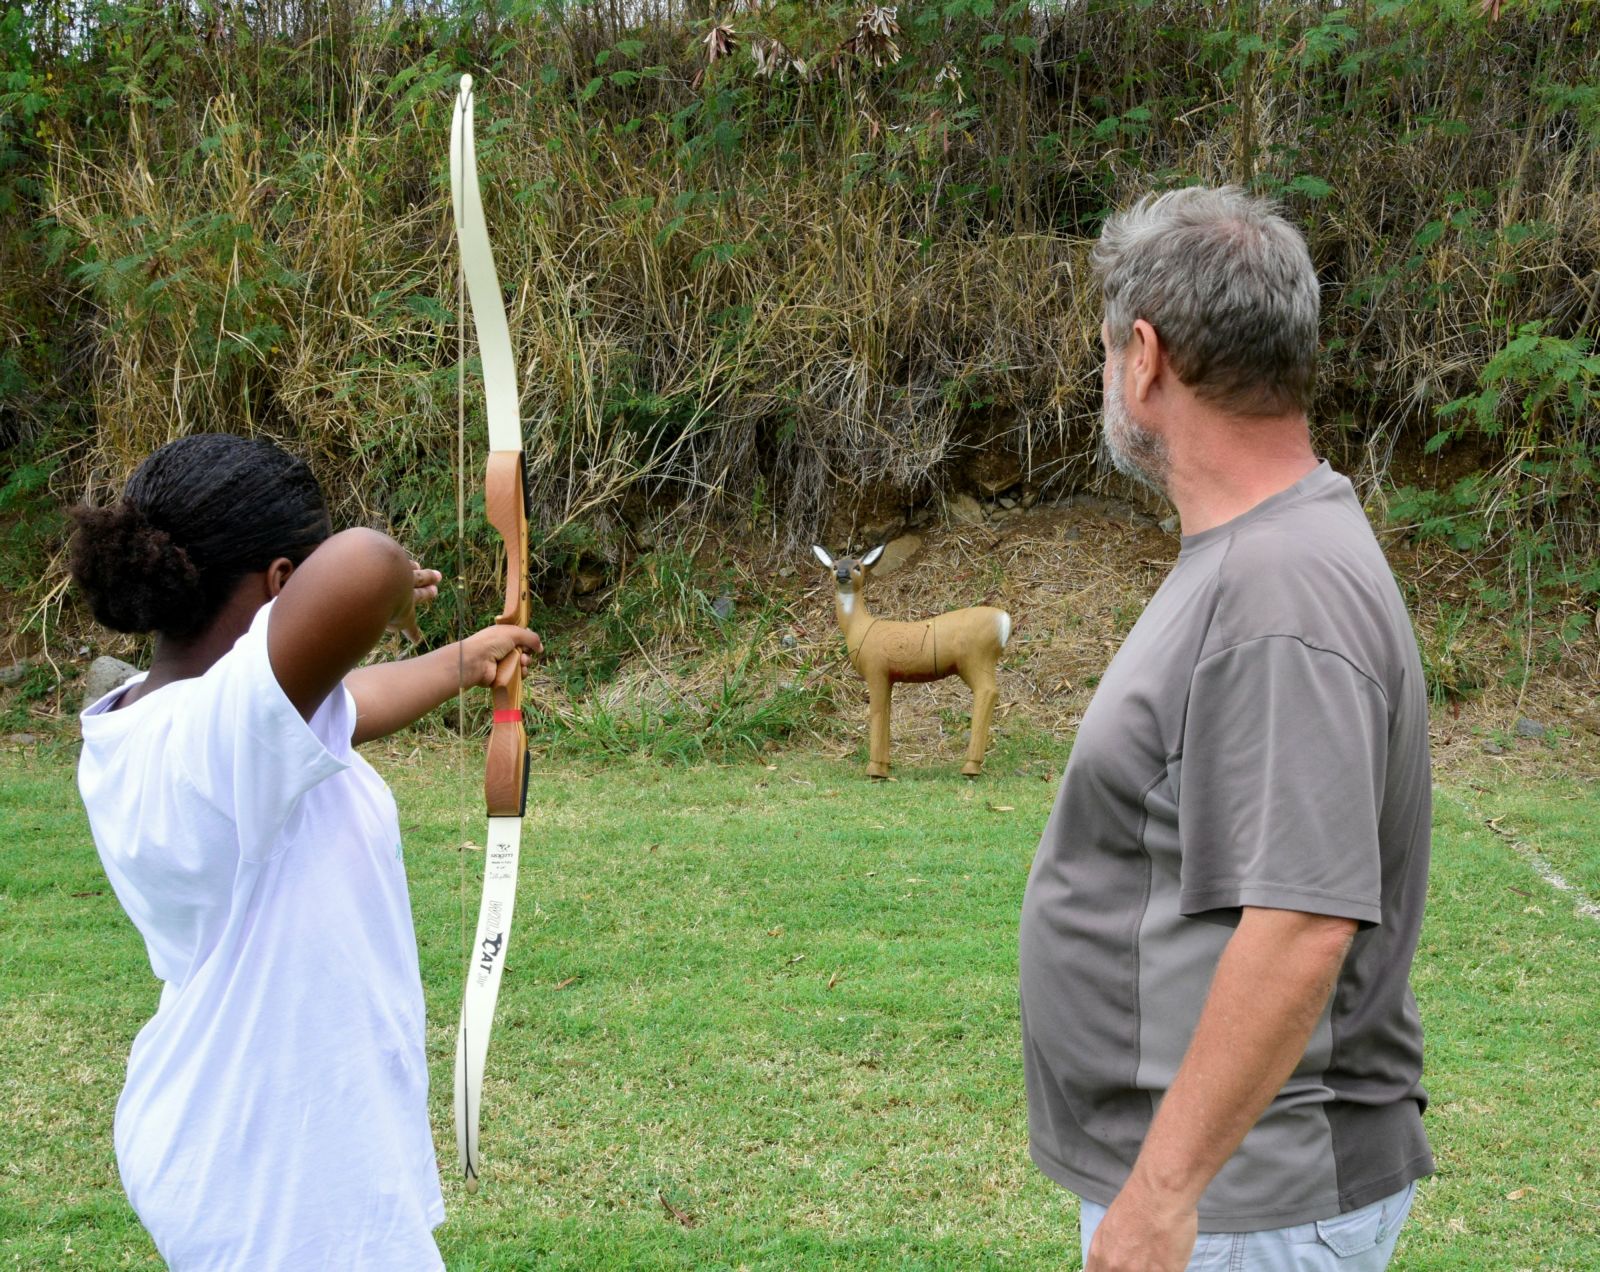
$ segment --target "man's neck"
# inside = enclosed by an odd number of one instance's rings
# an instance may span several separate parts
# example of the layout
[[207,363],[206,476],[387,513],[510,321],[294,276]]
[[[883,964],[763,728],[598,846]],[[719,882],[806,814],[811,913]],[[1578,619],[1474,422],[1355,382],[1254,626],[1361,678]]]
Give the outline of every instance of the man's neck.
[[1239,423],[1219,416],[1175,436],[1167,493],[1178,513],[1183,535],[1192,535],[1222,525],[1295,484],[1319,465],[1312,449],[1304,416]]

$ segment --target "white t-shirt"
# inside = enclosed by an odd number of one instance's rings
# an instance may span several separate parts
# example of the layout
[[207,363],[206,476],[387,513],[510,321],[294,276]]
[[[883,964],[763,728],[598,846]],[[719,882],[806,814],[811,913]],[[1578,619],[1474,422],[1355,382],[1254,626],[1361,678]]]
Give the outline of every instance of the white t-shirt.
[[226,1272],[422,1272],[444,1267],[430,1232],[445,1215],[428,1119],[423,995],[395,804],[384,782],[352,748],[355,702],[341,687],[305,722],[278,686],[267,655],[268,604],[229,653],[201,676],[168,685],[118,711],[109,710],[121,689],[85,710],[79,784],[98,851],[116,895],[144,938],[154,972],[164,983],[158,1010],[133,1043],[114,1128],[118,1165],[131,1203],[172,1269]]

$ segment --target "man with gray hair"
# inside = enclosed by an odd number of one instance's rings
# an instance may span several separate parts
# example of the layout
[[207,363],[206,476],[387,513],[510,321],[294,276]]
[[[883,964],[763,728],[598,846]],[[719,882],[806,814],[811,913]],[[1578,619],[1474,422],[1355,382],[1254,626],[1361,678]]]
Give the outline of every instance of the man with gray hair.
[[1415,638],[1396,584],[1349,482],[1313,455],[1306,417],[1317,347],[1318,283],[1302,236],[1269,205],[1234,188],[1189,188],[1146,199],[1107,222],[1093,258],[1104,296],[1104,449],[1118,469],[1166,493],[1183,526],[1180,557],[1109,666],[1083,719],[1026,887],[1020,931],[1022,1025],[1032,1157],[1044,1172],[1080,1197],[1086,1272],[1318,1269],[1370,1272],[1386,1267],[1419,1180],[1434,1168],[1422,1125],[1421,1028],[1408,981],[1426,890],[1431,818],[1427,699]]

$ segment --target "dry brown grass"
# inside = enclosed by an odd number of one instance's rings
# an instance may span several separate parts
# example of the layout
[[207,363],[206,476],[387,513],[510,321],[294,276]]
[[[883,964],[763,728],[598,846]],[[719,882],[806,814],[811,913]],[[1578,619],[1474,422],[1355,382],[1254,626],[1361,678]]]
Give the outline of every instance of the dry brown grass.
[[[90,427],[45,429],[36,391],[5,407],[45,441],[59,500],[106,496],[142,454],[195,427],[267,432],[313,460],[344,520],[385,524],[434,561],[454,556],[455,296],[443,151],[456,65],[478,74],[480,169],[519,361],[542,567],[621,571],[652,542],[692,539],[697,525],[741,523],[756,555],[853,533],[879,503],[917,509],[970,485],[972,459],[1004,454],[1048,501],[1096,480],[1088,461],[1098,414],[1098,304],[1084,261],[1100,215],[1152,185],[1242,179],[1283,194],[1308,236],[1325,288],[1327,351],[1315,414],[1320,443],[1378,509],[1392,484],[1492,472],[1482,514],[1522,501],[1485,554],[1496,561],[1514,522],[1548,518],[1569,561],[1594,551],[1596,519],[1587,493],[1546,509],[1512,470],[1528,459],[1594,456],[1594,414],[1527,411],[1513,393],[1488,431],[1418,463],[1439,406],[1477,388],[1479,371],[1520,322],[1542,318],[1554,335],[1589,336],[1600,313],[1600,132],[1584,87],[1600,78],[1600,48],[1566,6],[1534,1],[1490,25],[1471,0],[1384,7],[1271,1],[1215,12],[1195,4],[1038,6],[1003,18],[970,13],[930,27],[909,7],[860,50],[861,7],[607,3],[465,25],[359,6],[279,10],[222,33],[106,10],[106,57],[75,62],[54,38],[60,112],[42,117],[37,213],[57,218],[40,268],[8,238],[0,336],[59,312],[59,396],[75,396]],[[60,558],[45,556],[27,616],[35,629],[61,621]],[[1485,647],[1492,680],[1504,673],[1493,620],[1476,613],[1461,672]],[[764,76],[750,51],[770,38],[809,71]],[[1461,602],[1446,590],[1418,605],[1422,621],[1447,628]],[[1063,541],[1063,578],[1094,577],[1095,552]],[[732,50],[704,66],[708,17],[732,25]],[[1062,623],[1100,603],[1088,584],[1061,602]],[[1418,577],[1430,589],[1455,568],[1442,548]],[[1026,576],[1038,555],[1021,541],[1000,548]],[[1593,607],[1592,589],[1555,602]]]
[[[703,6],[657,5],[641,27],[622,5],[586,5],[500,27],[497,60],[479,67],[480,164],[521,366],[539,525],[547,537],[579,523],[605,537],[636,490],[711,512],[763,498],[786,545],[802,543],[833,509],[885,485],[913,499],[950,487],[969,445],[1007,447],[1032,471],[1062,472],[1094,423],[1099,309],[1083,261],[1099,215],[1154,184],[1242,179],[1287,192],[1328,285],[1328,347],[1319,412],[1365,490],[1383,484],[1398,440],[1428,436],[1434,409],[1476,386],[1476,374],[1518,322],[1539,317],[1561,332],[1591,330],[1600,302],[1600,160],[1586,107],[1551,97],[1550,84],[1581,85],[1600,54],[1548,4],[1495,27],[1453,0],[1399,14],[1276,2],[1239,7],[1217,32],[1188,4],[1170,4],[1161,23],[1107,6],[1049,6],[1003,20],[971,19],[897,33],[899,61],[852,44],[876,29],[858,9],[739,7],[717,14],[739,41],[705,68]],[[48,201],[79,264],[93,358],[94,436],[77,439],[70,485],[102,491],[153,445],[196,426],[263,429],[314,455],[348,514],[431,529],[439,458],[451,449],[454,291],[441,163],[451,73],[404,59],[446,35],[353,11],[334,24],[351,42],[333,88],[315,103],[290,103],[290,74],[318,70],[314,53],[251,67],[247,43],[201,45],[172,110],[131,109],[123,135],[84,129],[56,149]],[[749,49],[769,37],[829,72],[820,79],[763,77]],[[1035,42],[984,63],[983,37]],[[1227,43],[1261,36],[1266,48],[1230,63]],[[386,77],[423,68],[399,96]],[[1527,453],[1509,434],[1495,462]]]

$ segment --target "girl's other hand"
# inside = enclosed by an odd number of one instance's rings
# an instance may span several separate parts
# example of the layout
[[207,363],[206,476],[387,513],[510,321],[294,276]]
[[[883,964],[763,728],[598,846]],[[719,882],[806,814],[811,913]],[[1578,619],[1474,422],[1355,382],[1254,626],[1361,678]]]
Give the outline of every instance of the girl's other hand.
[[423,643],[423,635],[416,621],[416,609],[436,599],[442,575],[439,571],[422,567],[413,559],[410,563],[412,574],[412,603],[394,616],[388,625],[388,629],[402,633],[414,646]]
[[421,567],[414,559],[411,563],[413,574],[414,605],[419,606],[426,604],[437,598],[439,584],[442,580],[442,572]]

